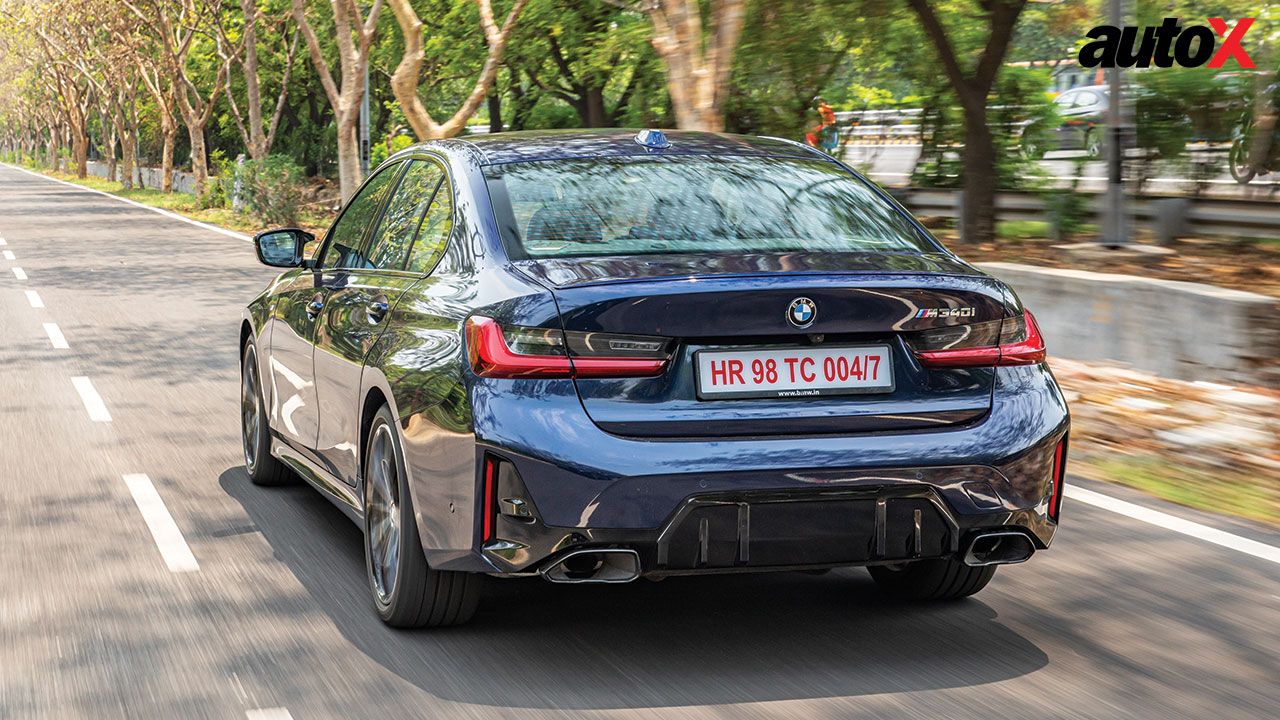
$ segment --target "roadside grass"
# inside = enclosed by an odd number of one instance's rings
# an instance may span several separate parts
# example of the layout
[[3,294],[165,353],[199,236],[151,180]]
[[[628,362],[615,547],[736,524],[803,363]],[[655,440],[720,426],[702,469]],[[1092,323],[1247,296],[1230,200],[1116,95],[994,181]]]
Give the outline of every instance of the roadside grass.
[[1071,463],[1070,472],[1092,479],[1125,485],[1171,502],[1197,509],[1259,521],[1274,526],[1280,525],[1280,487],[1261,478],[1228,468],[1216,471],[1179,465],[1154,456],[1125,456],[1113,458],[1088,458]]
[[997,222],[996,232],[999,239],[1015,239],[1020,240],[1049,237],[1052,228],[1049,222],[1029,220],[1006,220]]
[[[27,165],[28,168],[50,177],[104,192],[149,206],[170,211],[190,218],[242,233],[252,235],[267,228],[252,215],[223,207],[201,208],[195,196],[179,192],[166,193],[154,188],[136,188],[125,190],[122,183],[93,176],[78,178],[72,174],[51,171],[45,168]],[[329,224],[331,216],[326,213],[302,212],[299,225],[319,235]]]
[[[1053,225],[1047,221],[1025,220],[1006,220],[997,222],[996,231],[998,239],[1005,240],[1047,240],[1053,237]],[[1078,235],[1084,235],[1096,233],[1098,229],[1096,225],[1085,223],[1079,230]]]

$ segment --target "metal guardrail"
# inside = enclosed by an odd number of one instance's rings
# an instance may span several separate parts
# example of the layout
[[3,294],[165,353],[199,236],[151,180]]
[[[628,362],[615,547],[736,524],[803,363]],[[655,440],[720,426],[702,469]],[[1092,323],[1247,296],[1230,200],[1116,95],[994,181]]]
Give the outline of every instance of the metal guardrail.
[[[1263,200],[1143,195],[1129,198],[1130,217],[1136,223],[1154,226],[1158,218],[1173,212],[1184,212],[1187,234],[1196,235],[1280,238],[1280,200]],[[904,188],[891,191],[900,202],[916,215],[939,217],[959,217],[962,194],[960,190]],[[996,200],[996,217],[1001,220],[1046,220],[1048,212],[1044,197],[1038,193],[1010,191],[998,193]],[[1084,193],[1090,197],[1089,220],[1100,220],[1103,205],[1103,195],[1094,193]]]

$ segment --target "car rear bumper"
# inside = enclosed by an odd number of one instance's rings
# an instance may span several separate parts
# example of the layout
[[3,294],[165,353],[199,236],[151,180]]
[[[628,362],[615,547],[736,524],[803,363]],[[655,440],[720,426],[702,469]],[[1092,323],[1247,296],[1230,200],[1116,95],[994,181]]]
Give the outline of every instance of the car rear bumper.
[[1000,368],[991,413],[976,423],[930,432],[844,436],[682,441],[639,440],[607,434],[592,424],[580,407],[559,406],[548,392],[535,404],[492,396],[486,406],[501,418],[505,437],[482,434],[478,417],[478,461],[493,460],[515,470],[496,492],[495,501],[512,495],[523,501],[530,518],[497,514],[491,541],[478,543],[470,562],[460,558],[446,568],[508,574],[536,573],[574,549],[611,547],[635,550],[645,575],[859,565],[958,555],[976,533],[997,528],[1025,532],[1037,549],[1049,546],[1057,526],[1049,516],[1054,449],[1065,436],[1070,422],[1061,394],[1045,366]]

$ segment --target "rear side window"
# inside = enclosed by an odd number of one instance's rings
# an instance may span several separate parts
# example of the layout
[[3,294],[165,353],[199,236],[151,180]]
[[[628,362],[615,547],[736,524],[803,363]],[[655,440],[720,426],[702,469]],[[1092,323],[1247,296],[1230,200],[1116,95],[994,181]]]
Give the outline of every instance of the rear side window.
[[443,177],[423,220],[409,258],[407,270],[420,274],[426,274],[432,271],[444,251],[453,228],[453,195],[447,176]]
[[706,157],[640,157],[518,163],[488,167],[486,177],[504,242],[513,259],[575,256],[709,253],[724,254],[808,252],[862,253],[871,252],[934,252],[940,249],[894,206],[878,195],[867,183],[834,163],[817,159]]
[[375,217],[400,167],[400,162],[383,169],[365,184],[351,201],[327,235],[327,244],[319,267],[324,269],[335,268],[361,268],[370,266],[368,261],[360,256],[361,245],[367,229]]
[[442,168],[434,162],[423,160],[413,160],[409,166],[391,199],[374,235],[368,259],[374,268],[398,270],[403,268],[428,206],[444,174]]

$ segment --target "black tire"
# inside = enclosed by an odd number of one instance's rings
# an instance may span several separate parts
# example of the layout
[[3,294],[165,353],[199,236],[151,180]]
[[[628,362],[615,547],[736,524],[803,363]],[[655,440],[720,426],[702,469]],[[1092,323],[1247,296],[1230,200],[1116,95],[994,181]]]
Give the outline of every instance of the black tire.
[[1085,132],[1084,143],[1085,154],[1088,160],[1096,160],[1102,156],[1102,140],[1098,137],[1099,131],[1095,129],[1091,129]]
[[265,410],[264,389],[260,378],[256,350],[253,340],[249,338],[245,342],[242,355],[241,412],[242,449],[244,456],[246,471],[252,483],[259,486],[278,486],[293,483],[294,475],[284,464],[270,454],[270,432]]
[[[364,466],[365,530],[365,550],[367,575],[376,610],[386,625],[399,628],[439,627],[464,624],[471,619],[477,609],[483,578],[482,574],[435,570],[429,567],[423,552],[406,478],[403,452],[395,421],[389,408],[385,404],[376,413],[366,435]],[[394,553],[378,554],[388,559],[375,568],[375,538],[385,539],[393,521],[395,529]],[[394,470],[394,482],[374,474]],[[379,493],[388,494],[393,501],[390,505],[377,497]]]
[[1247,136],[1236,137],[1230,148],[1228,160],[1230,175],[1239,184],[1247,184],[1254,178],[1257,173],[1256,169],[1251,166],[1248,161],[1249,150]]
[[971,567],[956,559],[915,561],[901,566],[871,566],[867,569],[881,590],[905,599],[941,601],[959,599],[975,594],[987,585],[996,571],[996,566]]

